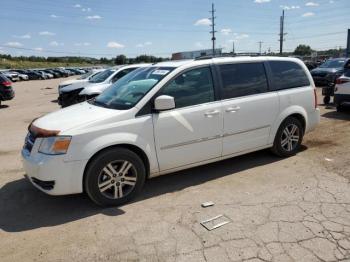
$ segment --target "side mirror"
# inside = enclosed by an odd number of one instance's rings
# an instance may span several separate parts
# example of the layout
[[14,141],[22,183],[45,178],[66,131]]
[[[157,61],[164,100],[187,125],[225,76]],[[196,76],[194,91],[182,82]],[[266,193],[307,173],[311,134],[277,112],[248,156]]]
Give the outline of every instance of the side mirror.
[[165,95],[161,95],[156,98],[154,102],[154,109],[158,111],[161,111],[173,109],[175,108],[175,104],[174,97]]

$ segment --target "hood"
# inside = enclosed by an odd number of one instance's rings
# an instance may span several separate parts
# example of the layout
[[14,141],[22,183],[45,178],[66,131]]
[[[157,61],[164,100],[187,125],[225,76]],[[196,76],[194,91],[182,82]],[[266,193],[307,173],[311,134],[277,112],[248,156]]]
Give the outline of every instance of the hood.
[[61,86],[65,86],[70,85],[75,83],[88,82],[88,80],[86,79],[70,79],[72,80],[67,80],[60,83],[59,85]]
[[48,130],[59,130],[61,133],[68,130],[89,124],[98,120],[102,120],[110,116],[118,114],[116,113],[122,111],[100,107],[92,105],[87,102],[83,102],[75,105],[64,108],[41,117],[34,121],[33,123],[36,127]]
[[102,84],[96,84],[87,86],[78,94],[83,95],[95,95],[100,94],[106,89],[112,85],[109,83],[104,83]]
[[82,81],[84,82],[77,82],[61,88],[60,91],[62,93],[66,92],[70,92],[77,89],[84,88],[91,85],[95,85],[97,84],[92,84],[87,81]]
[[316,68],[312,70],[311,69],[311,73],[318,73],[323,72],[330,73],[334,73],[338,72],[342,70],[342,68],[323,68],[319,67],[317,68]]

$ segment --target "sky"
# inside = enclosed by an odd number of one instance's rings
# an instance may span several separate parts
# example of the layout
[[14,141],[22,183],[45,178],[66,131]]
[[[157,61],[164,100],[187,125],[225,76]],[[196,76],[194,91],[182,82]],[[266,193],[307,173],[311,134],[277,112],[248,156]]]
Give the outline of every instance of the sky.
[[0,45],[0,53],[15,55],[66,56],[114,57],[121,54],[131,57],[144,54],[167,57],[176,52],[211,48],[211,43],[209,11],[213,2],[215,6],[216,47],[222,47],[224,52],[230,52],[234,43],[236,52],[259,52],[259,41],[263,42],[262,51],[279,52],[279,22],[282,10],[285,10],[285,34],[284,51],[293,51],[298,44],[306,44],[317,50],[346,47],[347,28],[350,28],[350,0],[209,0],[72,0],[12,0],[2,2]]

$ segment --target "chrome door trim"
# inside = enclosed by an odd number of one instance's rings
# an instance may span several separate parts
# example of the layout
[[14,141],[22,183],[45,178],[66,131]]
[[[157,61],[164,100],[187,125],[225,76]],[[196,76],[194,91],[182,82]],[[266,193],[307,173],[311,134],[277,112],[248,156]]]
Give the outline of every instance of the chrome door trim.
[[214,136],[208,137],[192,140],[176,144],[169,145],[161,147],[160,149],[163,150],[174,148],[187,145],[203,142],[212,140],[217,139],[222,137],[222,135],[218,135]]
[[222,135],[219,135],[208,137],[192,140],[180,143],[168,145],[162,147],[159,149],[163,150],[184,146],[197,143],[204,142],[220,138],[240,134],[257,130],[270,127],[270,125],[266,125],[264,126],[247,130],[243,130],[238,132],[232,133],[226,133]]
[[258,130],[270,127],[270,125],[266,125],[264,126],[263,126],[251,129],[239,131],[237,132],[231,132],[223,134],[223,137],[227,137],[229,136],[236,135],[244,133]]

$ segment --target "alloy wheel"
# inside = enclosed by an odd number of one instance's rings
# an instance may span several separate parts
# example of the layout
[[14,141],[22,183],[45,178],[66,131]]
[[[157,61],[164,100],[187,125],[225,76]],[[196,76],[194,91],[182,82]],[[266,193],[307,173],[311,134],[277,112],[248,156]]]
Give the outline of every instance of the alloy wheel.
[[282,133],[281,138],[281,146],[284,150],[289,152],[294,150],[297,146],[299,142],[300,136],[300,131],[297,125],[293,124],[290,124],[286,126]]
[[137,178],[137,172],[135,167],[130,162],[122,160],[116,160],[118,161],[113,161],[106,165],[101,171],[98,178],[98,187],[101,194],[110,199],[118,199],[126,196],[133,191],[136,184]]

